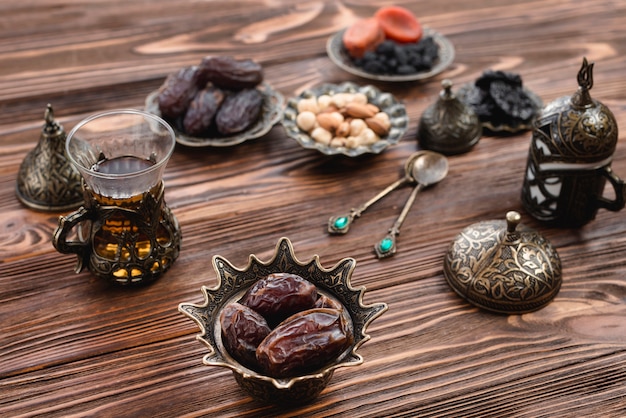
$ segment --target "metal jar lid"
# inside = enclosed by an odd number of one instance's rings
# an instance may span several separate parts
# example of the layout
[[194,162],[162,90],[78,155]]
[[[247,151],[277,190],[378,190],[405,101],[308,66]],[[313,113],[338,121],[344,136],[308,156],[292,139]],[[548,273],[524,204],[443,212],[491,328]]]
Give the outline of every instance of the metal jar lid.
[[475,111],[456,97],[452,90],[453,83],[445,78],[442,82],[443,89],[440,93],[438,100],[424,111],[419,121],[417,135],[420,146],[424,149],[435,151],[447,155],[459,154],[469,151],[479,140],[482,135],[482,125]]
[[506,214],[506,220],[498,220],[479,222],[464,229],[456,238],[450,246],[444,261],[444,274],[448,283],[456,293],[474,305],[493,312],[512,314],[531,312],[545,306],[556,296],[562,283],[561,270],[561,262],[557,252],[548,241],[536,231],[519,224],[522,216],[517,212],[511,211]]
[[30,208],[43,211],[63,211],[72,209],[81,205],[84,201],[82,186],[82,179],[79,172],[72,165],[67,158],[65,152],[65,145],[66,135],[64,129],[54,118],[52,106],[48,104],[44,116],[45,122],[43,126],[37,146],[28,153],[20,165],[17,178],[16,193],[19,200],[25,205]]
[[577,76],[578,88],[574,94],[558,98],[546,105],[535,122],[533,133],[533,143],[541,143],[540,155],[542,163],[560,162],[572,164],[587,164],[601,162],[611,158],[616,148],[618,140],[618,128],[616,119],[610,109],[601,102],[591,97],[590,91],[593,86],[593,65],[584,58]]

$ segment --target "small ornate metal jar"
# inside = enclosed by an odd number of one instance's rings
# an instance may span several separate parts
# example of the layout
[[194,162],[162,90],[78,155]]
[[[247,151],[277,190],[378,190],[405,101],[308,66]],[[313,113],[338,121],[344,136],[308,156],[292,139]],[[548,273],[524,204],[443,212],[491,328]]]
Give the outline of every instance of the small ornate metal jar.
[[474,224],[464,229],[451,244],[444,260],[444,274],[447,281],[454,291],[469,302],[484,309],[500,313],[517,314],[534,311],[548,304],[556,295],[560,289],[562,281],[561,272],[561,262],[557,252],[547,240],[535,231],[519,224],[521,217],[518,212],[507,212],[506,220],[485,221]]
[[[558,226],[579,227],[594,219],[599,208],[604,208],[613,211],[618,211],[625,207],[626,186],[623,181],[612,172],[611,163],[618,139],[618,127],[614,116],[610,110],[600,102],[591,98],[590,91],[593,85],[593,65],[584,60],[578,75],[579,90],[571,96],[561,97],[545,107],[534,125],[521,197],[525,209],[538,220],[551,222]],[[615,200],[610,200],[602,196],[607,179],[615,190]]]
[[452,91],[453,84],[450,80],[446,79],[441,82],[443,88],[437,101],[426,109],[420,118],[417,135],[420,146],[424,149],[435,151],[447,155],[459,154],[469,151],[479,140],[482,134],[482,126],[478,117],[474,110],[458,99]]
[[31,208],[46,211],[61,211],[73,209],[81,205],[84,201],[82,186],[82,179],[79,172],[73,167],[66,157],[65,152],[65,145],[66,135],[61,125],[54,119],[52,106],[48,104],[44,116],[45,122],[37,146],[27,154],[20,167],[17,180],[16,191],[17,196],[22,203]]

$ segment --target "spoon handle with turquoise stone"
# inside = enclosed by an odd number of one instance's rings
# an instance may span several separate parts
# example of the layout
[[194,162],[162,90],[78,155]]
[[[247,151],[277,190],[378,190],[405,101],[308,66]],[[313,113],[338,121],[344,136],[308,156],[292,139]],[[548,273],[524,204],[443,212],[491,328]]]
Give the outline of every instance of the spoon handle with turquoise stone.
[[409,211],[415,200],[420,190],[425,186],[419,182],[413,189],[400,214],[397,219],[384,238],[379,241],[374,247],[378,259],[393,256],[396,252],[396,237],[400,232],[400,228],[407,216]]
[[388,186],[369,200],[356,208],[352,208],[349,213],[330,217],[328,224],[328,232],[331,234],[346,234],[348,231],[350,226],[355,219],[361,216],[362,213],[375,203],[391,192],[406,184],[414,181],[412,177],[408,174]]

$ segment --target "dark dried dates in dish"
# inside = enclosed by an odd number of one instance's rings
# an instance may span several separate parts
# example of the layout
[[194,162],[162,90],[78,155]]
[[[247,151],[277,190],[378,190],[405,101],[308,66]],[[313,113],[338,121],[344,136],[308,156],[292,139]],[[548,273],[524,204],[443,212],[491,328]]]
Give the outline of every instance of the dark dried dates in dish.
[[263,95],[255,89],[263,80],[263,71],[260,65],[249,59],[240,60],[226,56],[209,56],[204,58],[198,66],[186,67],[168,76],[157,92],[158,107],[162,116],[181,132],[198,137],[209,137],[233,135],[244,131],[259,119],[263,105]]
[[318,297],[316,286],[310,282],[297,275],[285,273],[273,273],[255,283],[244,295],[241,300],[242,304],[251,308],[266,318],[269,324],[275,325],[294,313],[312,308],[315,304]]
[[258,281],[238,301],[227,304],[220,316],[222,338],[225,346],[231,356],[249,368],[276,378],[293,377],[319,369],[335,359],[354,342],[354,334],[350,317],[339,302],[330,297],[320,293],[314,284],[297,275],[288,273],[274,273]]
[[239,303],[229,303],[222,311],[220,315],[224,344],[227,350],[243,364],[249,367],[253,367],[256,363],[256,348],[271,331],[264,317],[252,309]]
[[316,308],[297,313],[286,319],[268,334],[259,345],[256,351],[256,355],[259,366],[265,373],[273,377],[288,377],[313,371],[323,366],[329,361],[341,354],[352,342],[353,335],[350,325],[340,310],[329,308]]

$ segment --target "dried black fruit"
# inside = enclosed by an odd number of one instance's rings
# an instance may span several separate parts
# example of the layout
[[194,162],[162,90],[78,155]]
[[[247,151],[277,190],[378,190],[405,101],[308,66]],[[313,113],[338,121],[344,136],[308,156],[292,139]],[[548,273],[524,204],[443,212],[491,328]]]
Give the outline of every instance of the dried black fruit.
[[183,119],[183,129],[187,134],[197,136],[202,136],[207,133],[213,121],[214,117],[219,109],[223,101],[225,96],[224,92],[214,86],[210,85],[198,92],[190,103]]
[[198,69],[199,77],[198,82],[202,84],[207,82],[211,82],[216,85],[224,88],[237,90],[241,89],[252,88],[256,86],[263,81],[263,71],[261,65],[250,59],[238,60],[230,56],[208,56],[203,59],[200,64]]
[[494,126],[506,125],[513,126],[530,123],[537,113],[536,105],[523,88],[521,77],[517,74],[501,71],[487,70],[474,82],[474,88],[467,93],[464,100],[476,113],[481,121],[490,123]]
[[507,115],[513,118],[521,119],[521,121],[528,120],[534,115],[533,105],[527,94],[519,87],[512,85],[500,80],[497,80],[492,82],[489,89],[489,93],[495,104]]
[[386,40],[377,46],[375,50],[366,52],[362,58],[356,59],[351,59],[354,65],[371,74],[404,75],[413,74],[430,70],[437,61],[439,54],[439,47],[436,43],[433,38],[429,36],[422,39],[416,43],[401,43],[391,40]]
[[183,115],[187,109],[189,104],[196,94],[198,90],[197,81],[197,67],[184,67],[178,71],[169,75],[160,88],[158,94],[158,103],[161,114],[165,119],[173,120]]
[[215,120],[218,131],[223,135],[232,135],[243,131],[249,127],[258,120],[263,106],[263,95],[256,89],[246,89],[231,94],[226,97],[217,113]]

